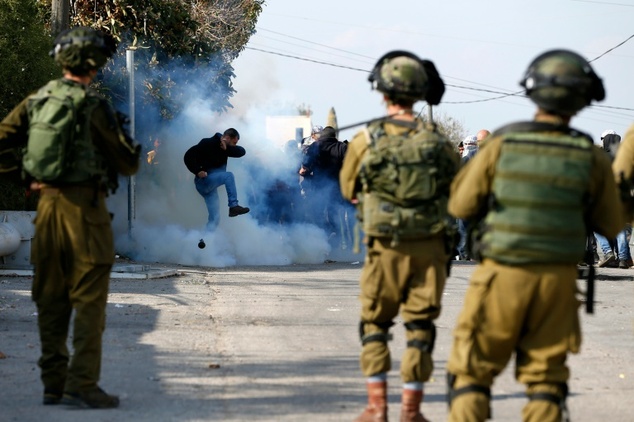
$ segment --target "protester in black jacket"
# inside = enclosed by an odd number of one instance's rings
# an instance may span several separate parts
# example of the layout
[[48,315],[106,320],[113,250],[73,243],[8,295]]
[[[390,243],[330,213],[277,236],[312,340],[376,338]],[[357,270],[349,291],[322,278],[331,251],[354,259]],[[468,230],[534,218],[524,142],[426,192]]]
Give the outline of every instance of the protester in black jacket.
[[343,201],[338,184],[339,174],[347,148],[347,143],[339,141],[336,136],[336,130],[330,126],[325,126],[318,140],[309,147],[303,159],[299,174],[303,176],[312,175],[311,190],[306,193],[306,199],[309,205],[310,218],[314,223],[335,234],[339,231],[339,216],[340,210],[347,202]]
[[236,129],[230,127],[223,134],[217,133],[212,138],[203,138],[198,144],[193,146],[185,153],[184,158],[185,165],[195,176],[194,182],[197,191],[204,198],[209,214],[207,225],[207,230],[213,230],[217,227],[219,220],[218,215],[219,201],[217,187],[224,185],[227,193],[229,210],[229,217],[235,217],[249,212],[249,208],[238,206],[237,191],[233,173],[226,171],[228,157],[237,158],[244,156],[246,152],[244,148],[237,145],[240,136]]
[[[336,132],[334,128],[330,126],[325,126],[318,141],[314,143],[309,147],[305,156],[302,162],[302,166],[304,173],[313,173],[313,177],[317,179],[332,179],[337,181],[339,174],[347,148],[347,143],[340,142],[336,137]],[[302,169],[299,173],[302,174]]]

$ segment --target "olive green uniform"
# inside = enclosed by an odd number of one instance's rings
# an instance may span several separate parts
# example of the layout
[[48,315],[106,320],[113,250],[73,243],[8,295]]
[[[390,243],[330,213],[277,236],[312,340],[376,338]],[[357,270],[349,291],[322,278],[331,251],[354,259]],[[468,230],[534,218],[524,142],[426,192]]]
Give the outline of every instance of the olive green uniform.
[[[514,265],[485,257],[473,273],[466,295],[463,308],[454,331],[454,341],[447,367],[454,394],[449,421],[482,421],[489,417],[490,388],[496,376],[501,373],[515,351],[515,377],[527,386],[527,394],[532,398],[523,410],[523,420],[528,421],[557,421],[561,418],[559,405],[543,397],[548,396],[563,400],[566,394],[566,383],[570,375],[566,362],[567,352],[578,353],[582,341],[578,311],[576,261],[557,263],[525,261]],[[485,147],[461,170],[452,183],[449,210],[452,215],[466,219],[476,217],[488,200],[496,182],[496,170],[503,143],[500,135],[489,138]],[[624,225],[608,157],[599,147],[592,146],[589,152],[591,166],[586,190],[589,200],[585,203],[588,209],[577,212],[587,212],[592,230],[613,238]],[[564,124],[555,116],[537,114],[536,121]],[[541,177],[536,171],[535,179]]]
[[[32,243],[31,260],[34,266],[32,297],[37,306],[42,353],[38,363],[41,368],[41,376],[46,392],[54,394],[85,391],[96,387],[100,376],[102,341],[110,271],[114,261],[114,248],[111,218],[105,204],[106,182],[86,182],[60,186],[43,185],[35,219],[35,236]],[[117,174],[132,175],[139,169],[139,152],[126,139],[112,109],[105,100],[101,99],[90,118],[90,131],[92,140],[105,162],[112,177]],[[26,98],[0,124],[0,156],[4,157],[0,171],[11,170],[10,157],[20,157],[15,153],[27,145],[29,125]],[[75,310],[73,338],[74,352],[71,359],[66,344],[72,310]],[[14,161],[14,172],[20,172],[21,163]]]
[[[366,337],[376,334],[386,339],[388,329],[400,310],[404,324],[411,324],[406,331],[408,343],[420,345],[407,347],[401,362],[401,376],[404,382],[423,382],[428,380],[433,370],[431,352],[435,335],[431,322],[439,316],[441,309],[441,298],[447,275],[447,264],[449,257],[443,232],[433,237],[411,240],[401,240],[396,246],[392,246],[390,238],[366,238],[367,253],[360,280],[360,290],[362,333]],[[343,196],[352,202],[361,190],[359,176],[362,160],[368,148],[367,136],[361,131],[350,142],[340,174],[340,185]],[[363,345],[360,361],[363,374],[368,377],[391,370],[391,360],[389,350],[385,341],[371,341]],[[388,135],[405,133],[408,129],[387,122],[384,129]],[[456,172],[459,165],[459,156],[447,142],[447,153],[455,163]]]

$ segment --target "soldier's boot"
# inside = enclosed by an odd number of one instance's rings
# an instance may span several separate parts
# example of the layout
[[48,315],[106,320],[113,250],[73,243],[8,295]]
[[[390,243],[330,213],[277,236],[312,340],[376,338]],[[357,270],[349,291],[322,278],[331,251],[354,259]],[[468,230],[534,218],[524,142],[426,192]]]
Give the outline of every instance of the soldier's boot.
[[420,413],[420,407],[423,397],[423,392],[420,390],[403,389],[400,419],[400,422],[430,422]]
[[366,383],[368,398],[368,405],[360,416],[355,419],[355,422],[388,422],[387,409],[387,381],[382,381],[380,382],[368,382]]
[[100,409],[115,408],[119,406],[119,398],[116,396],[108,394],[99,387],[95,387],[95,388],[75,393],[71,392],[65,392],[60,403],[71,406],[76,406],[82,408],[91,408]]

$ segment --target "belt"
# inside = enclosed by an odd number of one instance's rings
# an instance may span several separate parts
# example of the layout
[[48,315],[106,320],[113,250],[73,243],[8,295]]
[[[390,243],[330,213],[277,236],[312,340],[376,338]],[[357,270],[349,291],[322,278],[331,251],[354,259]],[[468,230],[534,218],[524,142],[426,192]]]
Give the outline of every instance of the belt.
[[[55,195],[62,194],[79,193],[84,194],[91,195],[95,194],[96,187],[92,186],[67,186],[61,187],[43,186],[39,191],[41,195]],[[105,192],[99,188],[98,194],[105,195]]]

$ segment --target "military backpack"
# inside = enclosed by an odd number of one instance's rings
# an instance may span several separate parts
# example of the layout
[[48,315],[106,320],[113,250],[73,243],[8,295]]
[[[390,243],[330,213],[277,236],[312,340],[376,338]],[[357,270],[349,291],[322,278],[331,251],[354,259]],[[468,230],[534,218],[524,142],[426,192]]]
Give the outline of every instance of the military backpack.
[[78,84],[59,79],[50,82],[29,98],[27,105],[29,120],[29,133],[27,145],[24,151],[22,163],[24,172],[37,180],[57,184],[66,184],[79,183],[102,177],[105,173],[103,160],[97,152],[90,135],[90,118],[93,111],[100,101],[96,94]]
[[[448,143],[437,131],[425,129],[423,121],[407,122],[389,120],[371,123],[366,129],[368,149],[362,161],[359,176],[364,190],[360,196],[360,217],[366,235],[372,237],[388,237],[393,239],[393,244],[397,244],[400,239],[421,239],[435,235],[453,225],[447,211],[449,186],[457,170],[456,165],[448,153]],[[400,135],[388,134],[384,128],[387,122],[397,125],[410,127]]]

